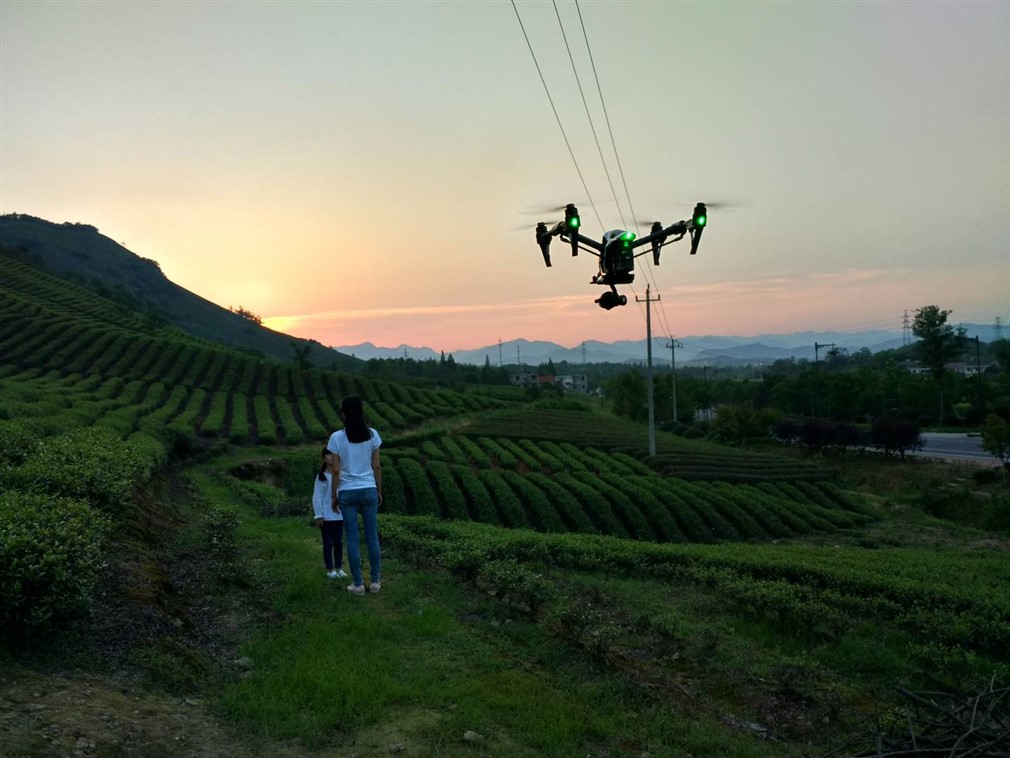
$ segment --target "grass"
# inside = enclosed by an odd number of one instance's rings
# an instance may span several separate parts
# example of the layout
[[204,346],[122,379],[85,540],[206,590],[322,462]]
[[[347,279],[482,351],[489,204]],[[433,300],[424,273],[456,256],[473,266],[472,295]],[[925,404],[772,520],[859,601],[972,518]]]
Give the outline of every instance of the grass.
[[[533,619],[508,611],[491,589],[463,581],[436,565],[411,565],[388,546],[383,555],[383,592],[361,598],[347,595],[343,583],[324,579],[317,535],[301,518],[261,519],[207,474],[196,479],[210,502],[242,509],[238,535],[248,590],[222,587],[222,592],[252,593],[261,610],[240,649],[253,663],[247,676],[227,682],[211,694],[221,714],[244,730],[270,740],[293,740],[311,750],[326,746],[383,753],[401,747],[410,755],[664,755],[672,748],[696,755],[796,754],[836,744],[867,728],[874,711],[894,707],[894,687],[940,686],[928,677],[929,651],[909,634],[863,619],[839,631],[803,625],[738,604],[714,588],[607,571],[548,570],[543,579],[572,601],[568,608]],[[977,671],[965,668],[965,687]]]
[[[418,755],[510,755],[663,754],[664,745],[677,744],[701,754],[765,755],[766,747],[752,737],[729,732],[711,714],[682,712],[646,695],[641,686],[567,645],[538,624],[500,617],[493,599],[459,585],[445,570],[407,566],[390,553],[384,555],[384,584],[381,594],[355,598],[323,575],[317,536],[300,518],[261,519],[207,476],[196,477],[202,491],[211,502],[244,508],[238,536],[251,589],[262,605],[259,619],[239,651],[253,661],[249,675],[227,684],[214,695],[221,713],[247,730],[270,739],[297,740],[310,749],[373,740],[378,751],[400,743],[419,748]],[[480,736],[472,742],[463,737],[469,732]]]

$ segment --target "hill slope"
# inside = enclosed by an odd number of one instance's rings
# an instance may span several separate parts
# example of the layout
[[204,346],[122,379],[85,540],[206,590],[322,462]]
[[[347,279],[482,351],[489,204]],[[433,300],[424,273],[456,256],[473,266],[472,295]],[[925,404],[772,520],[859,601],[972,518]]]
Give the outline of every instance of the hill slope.
[[68,223],[59,224],[23,214],[11,214],[0,217],[0,245],[7,254],[41,267],[51,272],[83,282],[99,293],[155,313],[169,323],[197,337],[220,343],[233,348],[255,351],[275,360],[290,361],[294,359],[293,345],[313,347],[308,359],[316,366],[353,371],[361,362],[309,340],[305,340],[270,330],[207,300],[171,282],[161,271],[157,262],[139,256],[99,232],[94,226]]

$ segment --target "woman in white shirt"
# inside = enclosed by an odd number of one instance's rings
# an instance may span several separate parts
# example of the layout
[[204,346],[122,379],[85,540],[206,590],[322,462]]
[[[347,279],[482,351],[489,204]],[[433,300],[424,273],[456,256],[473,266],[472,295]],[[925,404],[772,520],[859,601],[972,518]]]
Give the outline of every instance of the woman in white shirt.
[[316,526],[320,528],[322,537],[324,566],[325,565],[328,578],[343,578],[348,575],[342,569],[342,556],[343,516],[339,509],[333,509],[332,490],[332,472],[333,456],[325,447],[322,452],[322,465],[314,481],[314,488],[312,501]]
[[370,581],[368,591],[375,593],[380,592],[380,550],[377,525],[377,511],[382,502],[382,486],[379,448],[383,444],[377,431],[366,424],[363,413],[363,403],[358,396],[347,396],[341,402],[341,413],[345,427],[331,435],[327,448],[333,455],[333,507],[343,513],[346,532],[348,561],[353,581],[346,589],[354,595],[362,595],[366,592],[362,575],[358,525],[358,513],[362,516],[369,561]]

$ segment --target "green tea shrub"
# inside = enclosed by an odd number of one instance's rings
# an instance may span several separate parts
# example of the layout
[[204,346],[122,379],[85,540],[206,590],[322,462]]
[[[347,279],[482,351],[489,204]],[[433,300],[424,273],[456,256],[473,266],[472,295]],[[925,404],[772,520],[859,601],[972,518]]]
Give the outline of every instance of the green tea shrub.
[[8,420],[0,422],[0,475],[7,468],[21,465],[29,457],[37,442],[37,436],[31,429],[21,422]]
[[0,628],[17,639],[36,634],[87,609],[98,576],[110,521],[83,501],[34,493],[13,491],[0,494]]
[[553,598],[553,586],[545,582],[541,574],[512,560],[492,560],[481,565],[478,570],[478,578],[491,585],[495,593],[504,604],[509,615],[525,615],[535,619],[547,602]]
[[126,442],[108,429],[96,427],[77,429],[46,439],[23,464],[9,472],[13,488],[26,490],[37,494],[66,497],[85,501],[106,513],[113,514],[130,504],[135,486],[148,478],[153,469],[149,451],[145,460],[144,446]]

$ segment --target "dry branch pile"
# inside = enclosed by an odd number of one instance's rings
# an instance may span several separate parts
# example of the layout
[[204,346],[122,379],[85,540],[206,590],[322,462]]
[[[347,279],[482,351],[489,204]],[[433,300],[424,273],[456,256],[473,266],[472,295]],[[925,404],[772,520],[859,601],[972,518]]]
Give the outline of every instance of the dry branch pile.
[[919,756],[948,756],[952,758],[1010,758],[1010,687],[995,688],[993,680],[980,694],[967,696],[938,692],[912,692],[902,689],[898,690],[905,702],[905,718],[908,729],[882,731],[855,743],[850,743],[824,756],[852,755],[862,758],[889,758]]

